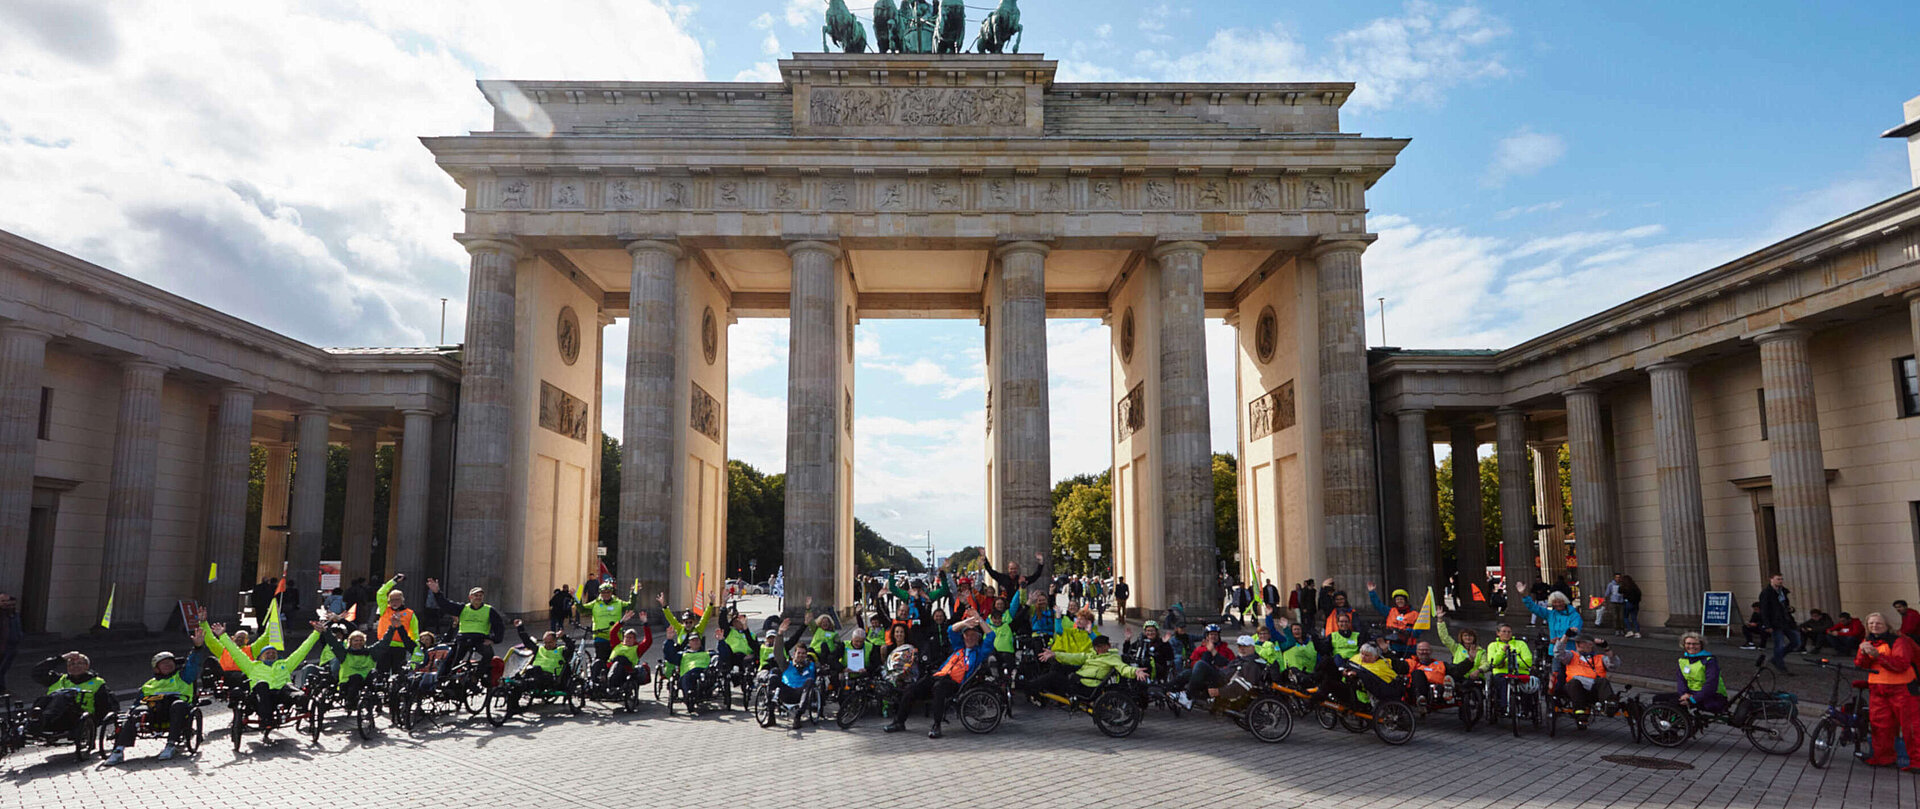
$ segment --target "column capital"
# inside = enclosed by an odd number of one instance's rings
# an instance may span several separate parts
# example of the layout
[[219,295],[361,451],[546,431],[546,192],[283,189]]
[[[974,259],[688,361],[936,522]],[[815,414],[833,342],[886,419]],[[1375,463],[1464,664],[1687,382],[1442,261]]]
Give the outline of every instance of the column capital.
[[386,425],[379,421],[367,418],[355,418],[348,421],[347,425],[350,431],[354,433],[376,432],[385,427]]
[[1650,375],[1658,373],[1685,373],[1691,368],[1691,363],[1683,360],[1668,358],[1646,365],[1642,369]]
[[1906,301],[1920,301],[1920,287],[1915,287],[1903,291],[1899,293]]
[[218,390],[222,396],[233,395],[245,395],[251,397],[257,397],[262,393],[254,388],[235,383],[221,386]]
[[1431,408],[1408,407],[1398,409],[1392,412],[1396,417],[1405,418],[1410,418],[1416,416],[1424,418],[1431,412]]
[[1748,335],[1747,338],[1757,344],[1762,345],[1774,342],[1790,341],[1805,342],[1810,336],[1810,331],[1802,327],[1789,324],[1782,324],[1759,330]]
[[165,375],[170,369],[167,365],[142,357],[134,357],[121,362],[121,368],[130,375],[150,375],[157,378]]
[[1564,444],[1564,440],[1552,440],[1543,439],[1539,440],[1532,440],[1527,442],[1528,447],[1533,450],[1539,452],[1553,452],[1557,454],[1558,448]]
[[1520,407],[1512,405],[1503,405],[1496,407],[1495,412],[1496,417],[1503,415],[1512,415],[1517,414],[1522,416],[1526,416],[1526,411]]
[[1562,398],[1570,400],[1575,398],[1592,397],[1597,398],[1600,393],[1599,388],[1584,384],[1581,384],[1567,389],[1561,392]]
[[440,413],[434,410],[423,408],[408,408],[400,411],[403,417],[412,417],[416,416],[430,418],[439,417]]
[[826,254],[834,260],[838,260],[843,254],[841,248],[832,242],[816,238],[799,238],[788,242],[785,246],[786,251],[791,257],[803,252],[821,252]]
[[523,257],[525,253],[524,249],[512,236],[491,234],[458,234],[454,237],[472,256],[484,252],[498,252],[505,253],[516,259]]
[[301,418],[313,417],[330,418],[331,412],[327,407],[316,405],[310,405],[297,410],[296,415]]
[[1035,253],[1044,258],[1051,253],[1052,246],[1042,237],[1021,237],[1001,242],[994,249],[995,257],[1004,258],[1010,255],[1022,253]]
[[0,337],[15,338],[31,338],[43,343],[51,339],[53,335],[46,329],[27,323],[16,321],[0,324]]
[[1307,256],[1315,259],[1331,253],[1344,252],[1363,253],[1376,237],[1370,234],[1339,234],[1337,235],[1323,235],[1318,238],[1313,246],[1308,249]]
[[659,237],[646,236],[644,237],[634,237],[624,243],[624,248],[632,255],[637,255],[644,251],[665,253],[676,259],[683,257],[684,251],[677,243],[677,238],[669,236]]
[[1194,238],[1180,238],[1182,239],[1160,241],[1151,249],[1150,254],[1153,259],[1158,260],[1176,253],[1188,253],[1203,254],[1211,247],[1206,241]]

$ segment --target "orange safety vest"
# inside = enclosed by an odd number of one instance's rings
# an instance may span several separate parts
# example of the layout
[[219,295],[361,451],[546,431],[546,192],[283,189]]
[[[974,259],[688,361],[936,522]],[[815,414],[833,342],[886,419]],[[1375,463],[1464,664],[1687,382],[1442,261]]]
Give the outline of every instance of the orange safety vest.
[[1330,636],[1337,631],[1337,618],[1341,613],[1352,614],[1352,608],[1336,608],[1326,616],[1324,623],[1325,630],[1323,634]]
[[1416,609],[1408,609],[1404,610],[1396,607],[1390,609],[1386,618],[1387,625],[1390,629],[1401,630],[1412,630],[1417,622],[1420,612]]
[[[1914,680],[1916,676],[1914,669],[1911,665],[1905,670],[1897,673],[1884,671],[1882,667],[1876,665],[1869,672],[1868,681],[1869,685],[1904,685]],[[1888,654],[1893,650],[1893,644],[1888,642],[1872,641],[1866,642],[1875,648],[1882,657]]]
[[1438,660],[1423,664],[1414,659],[1407,660],[1410,669],[1409,676],[1409,683],[1420,673],[1424,673],[1430,684],[1439,685],[1444,683],[1446,675],[1446,664]]
[[[220,663],[223,671],[232,672],[239,672],[240,668],[233,659],[229,650],[228,651],[223,643],[221,646]],[[245,647],[241,647],[243,656],[246,656],[251,662],[251,658],[247,653]]]
[[396,622],[401,631],[402,636],[412,640],[418,640],[409,635],[409,626],[414,613],[411,609],[390,610],[383,611],[378,621],[377,628],[377,638],[384,639],[395,624],[390,622]]
[[1576,653],[1567,662],[1565,666],[1565,674],[1567,678],[1584,677],[1595,679],[1604,679],[1607,675],[1604,659],[1600,655],[1596,654],[1589,660]]
[[955,652],[951,655],[942,667],[934,676],[938,677],[947,677],[957,684],[964,682],[967,674],[967,654],[964,649]]

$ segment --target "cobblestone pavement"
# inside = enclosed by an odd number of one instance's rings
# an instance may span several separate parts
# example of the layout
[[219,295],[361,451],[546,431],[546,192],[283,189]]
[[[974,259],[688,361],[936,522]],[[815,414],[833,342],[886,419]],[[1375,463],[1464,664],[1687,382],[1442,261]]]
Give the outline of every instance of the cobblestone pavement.
[[[1387,747],[1370,734],[1351,734],[1302,721],[1286,743],[1262,745],[1226,721],[1196,714],[1173,720],[1156,710],[1130,739],[1106,739],[1085,716],[1024,707],[994,735],[975,736],[954,725],[944,740],[925,739],[926,722],[916,716],[906,734],[883,734],[873,717],[853,729],[761,729],[743,712],[671,717],[651,702],[637,714],[620,715],[594,703],[577,718],[556,707],[495,731],[480,718],[444,722],[408,734],[389,729],[365,744],[339,728],[315,745],[289,738],[267,746],[248,740],[238,758],[231,753],[223,709],[210,716],[208,741],[198,759],[153,761],[158,744],[144,740],[128,763],[115,769],[74,762],[71,753],[32,747],[0,761],[0,805],[15,807],[261,806],[315,798],[330,806],[367,806],[379,801],[458,806],[501,806],[512,800],[604,806],[756,805],[920,806],[939,794],[975,805],[1174,807],[1201,800],[1213,806],[1420,807],[1920,807],[1920,776],[1838,760],[1827,771],[1808,767],[1804,747],[1790,757],[1765,756],[1722,727],[1678,751],[1634,745],[1622,723],[1608,720],[1574,736],[1551,740],[1532,730],[1461,732],[1451,716],[1433,716],[1406,747]],[[1602,760],[1619,755],[1647,756],[1691,766],[1684,770],[1647,769]]]

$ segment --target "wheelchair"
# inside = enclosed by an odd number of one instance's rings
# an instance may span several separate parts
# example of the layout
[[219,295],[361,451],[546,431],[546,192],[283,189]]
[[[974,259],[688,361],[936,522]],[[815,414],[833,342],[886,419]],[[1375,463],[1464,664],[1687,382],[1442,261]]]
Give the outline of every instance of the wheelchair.
[[777,682],[768,684],[757,692],[758,703],[753,706],[755,718],[761,728],[777,726],[780,714],[786,714],[790,728],[799,731],[803,722],[810,722],[814,727],[818,726],[824,715],[827,688],[821,677],[815,677],[805,688],[801,689],[799,701],[791,703],[782,702]]
[[[731,693],[725,678],[710,666],[697,670],[697,683],[692,692],[683,692],[678,675],[669,674],[655,680],[658,688],[660,679],[667,680],[664,684],[668,714],[673,716],[676,701],[688,715],[712,710],[717,700],[721,710],[730,710],[732,706]],[[663,667],[671,672],[677,667]],[[765,690],[771,694],[771,688]]]
[[570,714],[577,715],[585,707],[586,693],[575,688],[579,678],[574,665],[569,661],[553,684],[537,686],[526,673],[534,657],[533,651],[521,646],[516,646],[509,651],[501,681],[488,689],[485,699],[485,711],[489,724],[499,728],[516,715],[526,712],[532,708],[559,703],[564,704]]
[[310,743],[317,744],[320,733],[324,706],[317,703],[316,696],[296,687],[288,686],[276,707],[271,728],[262,725],[257,715],[257,707],[250,688],[241,687],[233,689],[227,695],[228,705],[231,715],[230,738],[234,755],[239,754],[244,736],[250,730],[259,730],[261,743],[270,743],[270,735],[273,729],[291,726],[295,732],[307,735]]
[[[171,737],[171,729],[167,724],[168,718],[151,711],[129,711],[114,710],[98,723],[95,744],[97,750],[104,752],[110,748],[124,722],[138,722],[135,738],[139,740],[158,739],[167,739]],[[210,697],[197,694],[189,706],[188,716],[191,727],[183,738],[182,751],[189,755],[197,755],[204,740],[204,708],[215,701]],[[160,700],[154,700],[150,704],[157,704]]]

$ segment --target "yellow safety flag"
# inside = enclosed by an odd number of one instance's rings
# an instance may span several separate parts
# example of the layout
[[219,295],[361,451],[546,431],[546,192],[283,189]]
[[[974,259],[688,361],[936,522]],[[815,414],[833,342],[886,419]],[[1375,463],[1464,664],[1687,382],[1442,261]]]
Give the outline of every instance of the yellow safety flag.
[[110,586],[109,600],[106,603],[105,609],[99,625],[103,628],[110,628],[113,609],[114,596],[117,589],[117,584]]
[[1431,629],[1435,611],[1435,603],[1433,590],[1430,585],[1427,591],[1422,605],[1413,628],[1417,630]]
[[267,615],[263,624],[263,635],[270,645],[279,650],[285,651],[284,635],[277,597],[270,602]]
[[689,579],[693,579],[693,573],[690,560],[685,563],[685,577]]
[[207,583],[214,583],[217,578],[217,562],[210,562],[208,575],[207,576]]

